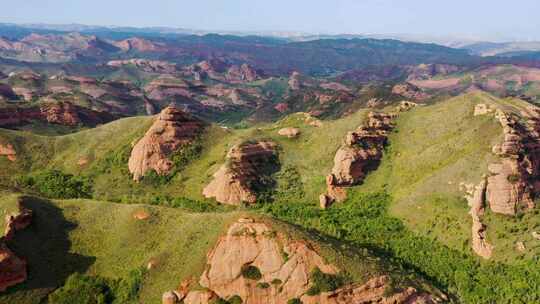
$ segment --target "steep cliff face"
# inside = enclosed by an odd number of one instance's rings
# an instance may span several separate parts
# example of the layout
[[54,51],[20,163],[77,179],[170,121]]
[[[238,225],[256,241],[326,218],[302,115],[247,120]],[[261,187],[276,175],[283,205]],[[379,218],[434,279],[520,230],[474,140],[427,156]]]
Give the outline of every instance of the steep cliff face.
[[174,164],[169,158],[172,153],[192,143],[202,132],[204,128],[204,124],[199,120],[193,117],[172,105],[164,109],[158,116],[153,124],[141,140],[139,140],[132,150],[128,165],[134,180],[139,181],[149,170],[154,170],[157,174],[164,175],[170,172]]
[[276,146],[273,142],[267,141],[258,141],[240,144],[232,148],[226,156],[227,160],[214,175],[212,182],[205,187],[203,191],[203,195],[208,198],[214,198],[219,202],[224,204],[239,205],[243,203],[256,203],[258,190],[266,186],[270,174],[278,165]]
[[334,201],[342,201],[346,198],[345,187],[356,185],[362,182],[368,172],[376,168],[381,160],[384,147],[387,141],[389,131],[394,127],[392,120],[395,118],[396,114],[390,114],[370,112],[366,124],[360,127],[356,130],[347,134],[344,143],[337,152],[334,159],[334,166],[331,173],[326,180],[328,189],[326,194],[322,194],[320,198],[321,207],[325,208],[329,204]]
[[[335,275],[341,272],[338,268],[328,263],[306,241],[291,239],[289,235],[274,230],[271,225],[250,219],[244,218],[231,225],[226,234],[217,243],[213,250],[208,253],[207,266],[198,283],[207,290],[201,291],[190,291],[185,286],[190,284],[185,281],[178,290],[164,293],[163,303],[203,304],[220,299],[240,298],[244,304],[284,304],[293,299],[300,299],[304,303],[431,303],[435,299],[412,288],[408,288],[402,292],[391,295],[385,293],[390,282],[389,278],[385,276],[376,277],[363,284],[349,284],[330,292],[323,292],[317,295],[306,295],[307,291],[313,284],[313,272],[317,269],[324,274]],[[426,302],[419,302],[420,298]]]
[[19,212],[16,214],[11,214],[6,216],[6,223],[5,234],[0,240],[0,292],[5,291],[8,287],[13,286],[26,281],[27,277],[27,264],[25,260],[15,255],[16,254],[9,249],[7,242],[13,240],[17,232],[25,228],[31,224],[32,216],[32,211],[27,209],[19,201]]
[[519,117],[497,110],[496,117],[503,128],[504,138],[502,143],[493,147],[493,153],[500,157],[500,162],[490,164],[486,197],[491,209],[497,213],[513,215],[520,209],[530,209],[534,207],[533,197],[538,190],[538,177],[540,173],[540,108],[531,106],[521,113],[526,122],[520,122]]

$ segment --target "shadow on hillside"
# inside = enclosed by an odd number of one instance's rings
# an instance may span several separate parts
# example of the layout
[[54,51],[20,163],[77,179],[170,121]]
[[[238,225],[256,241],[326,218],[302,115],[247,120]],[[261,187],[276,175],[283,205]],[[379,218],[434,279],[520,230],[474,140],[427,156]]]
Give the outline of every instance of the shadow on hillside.
[[[68,232],[76,228],[76,224],[70,222],[65,219],[61,209],[46,200],[33,197],[25,196],[22,204],[33,211],[32,224],[24,230],[18,231],[13,241],[9,242],[8,246],[20,257],[24,257],[28,264],[28,278],[26,282],[9,289],[3,296],[19,298],[26,298],[25,293],[29,293],[33,297],[43,298],[54,289],[62,285],[68,276],[73,273],[86,271],[94,262],[96,258],[69,253],[71,245]],[[3,300],[0,296],[0,304]]]

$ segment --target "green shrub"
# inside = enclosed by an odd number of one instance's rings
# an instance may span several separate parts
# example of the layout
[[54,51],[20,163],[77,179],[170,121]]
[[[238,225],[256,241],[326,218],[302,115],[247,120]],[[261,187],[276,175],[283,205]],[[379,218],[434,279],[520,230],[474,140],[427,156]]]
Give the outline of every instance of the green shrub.
[[68,278],[64,286],[58,289],[49,295],[48,303],[53,304],[104,304],[111,303],[113,297],[108,285],[104,279],[100,278],[87,276],[77,273],[75,273]]
[[241,271],[241,275],[245,278],[256,281],[262,278],[262,275],[259,269],[255,266],[245,264],[247,265],[242,266]]
[[242,304],[243,302],[242,298],[240,296],[236,295],[235,295],[231,297],[226,301],[230,304]]
[[287,302],[287,304],[302,304],[302,301],[298,298],[292,298],[294,299],[289,299]]
[[80,198],[90,198],[92,195],[92,182],[90,178],[79,176],[75,176],[71,174],[66,174],[58,170],[47,170],[32,176],[21,177],[16,181],[18,186],[35,190],[44,196],[51,198],[63,199]]
[[282,283],[283,282],[279,279],[278,278],[274,279],[271,281],[272,286],[273,285],[281,285]]
[[316,268],[312,271],[310,279],[312,283],[311,287],[308,289],[307,294],[311,296],[317,295],[323,292],[328,292],[333,291],[344,285],[345,279],[339,275],[329,274],[324,273],[318,268]]
[[261,282],[257,283],[256,287],[262,289],[266,289],[270,287],[270,284],[266,282]]
[[520,175],[518,174],[512,174],[507,176],[507,179],[510,183],[514,184],[520,181]]
[[137,299],[145,272],[144,268],[140,268],[130,272],[126,278],[116,279],[107,279],[97,276],[91,276],[75,273],[68,278],[63,286],[49,295],[49,304],[118,304],[137,303]]

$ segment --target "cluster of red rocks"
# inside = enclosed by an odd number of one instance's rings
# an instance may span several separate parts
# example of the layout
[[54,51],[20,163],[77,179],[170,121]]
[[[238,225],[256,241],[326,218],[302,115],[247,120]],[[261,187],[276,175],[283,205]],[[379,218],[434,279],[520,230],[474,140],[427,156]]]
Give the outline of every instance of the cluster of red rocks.
[[16,256],[8,247],[7,242],[12,241],[17,232],[29,226],[32,220],[32,211],[24,207],[20,201],[19,204],[19,212],[16,214],[10,214],[6,216],[6,226],[4,235],[0,240],[0,292],[4,291],[9,287],[24,282],[27,278],[27,264],[24,259]]
[[395,85],[392,90],[392,93],[398,95],[402,96],[411,100],[415,100],[419,101],[424,100],[430,97],[427,93],[425,93],[422,89],[411,83],[407,82],[406,83],[400,84]]
[[382,157],[384,147],[387,142],[389,132],[394,128],[393,120],[397,114],[392,114],[369,112],[367,123],[356,130],[348,133],[343,144],[337,152],[334,159],[334,166],[331,173],[326,177],[327,189],[326,194],[321,194],[320,199],[321,208],[325,208],[335,201],[339,202],[346,199],[346,192],[345,188],[361,183],[369,171],[375,169],[378,165]]
[[96,111],[74,105],[68,102],[60,102],[58,103],[43,103],[38,106],[32,107],[8,107],[0,109],[0,127],[8,127],[24,125],[33,121],[39,121],[56,124],[70,126],[75,126],[81,124],[92,126],[110,122],[118,117],[107,112]]
[[257,198],[257,194],[254,186],[260,182],[264,175],[265,167],[277,165],[277,157],[276,144],[270,141],[256,141],[239,144],[233,147],[228,153],[226,157],[226,161],[214,175],[212,181],[203,189],[203,195],[208,198],[215,198],[219,203],[234,205],[240,205],[243,203],[251,204],[256,202]]
[[12,144],[7,143],[5,144],[0,144],[0,156],[6,156],[9,161],[14,162],[17,160],[17,154],[15,149]]
[[129,169],[135,181],[140,180],[148,171],[153,170],[160,175],[164,175],[168,174],[174,165],[169,156],[183,147],[192,143],[202,132],[204,128],[203,122],[186,113],[174,105],[170,105],[160,112],[153,124],[143,137],[135,145],[132,150],[128,165]]
[[[494,109],[484,104],[475,105],[474,115],[485,115],[495,111],[495,117],[501,125],[503,130],[503,142],[493,147],[492,152],[501,160],[488,166],[489,174],[483,177],[482,181],[477,186],[469,185],[466,197],[471,208],[470,213],[472,220],[472,248],[475,253],[483,258],[488,259],[492,256],[493,246],[487,241],[486,226],[481,220],[487,203],[493,212],[508,215],[514,215],[520,210],[534,209],[534,197],[540,190],[540,183],[538,179],[540,172],[540,107],[530,106],[520,113],[522,119],[515,114],[506,113],[499,109]],[[520,251],[525,246],[521,242]],[[520,122],[523,118],[527,122]]]
[[[204,290],[190,290],[191,280],[184,280],[177,289],[163,294],[162,304],[209,304],[221,299],[230,299],[235,296],[240,297],[243,304],[286,304],[292,299],[300,299],[302,303],[311,304],[386,303],[438,303],[440,298],[417,290],[411,287],[392,294],[387,293],[391,278],[383,275],[372,278],[363,284],[356,283],[348,284],[334,291],[326,292],[311,296],[306,294],[312,283],[311,274],[316,267],[322,272],[328,274],[337,274],[339,269],[325,260],[309,243],[303,240],[295,240],[284,234],[273,230],[269,224],[245,218],[232,224],[225,235],[219,239],[216,245],[207,255],[207,267],[199,279],[199,285],[205,288]],[[260,278],[246,277],[242,272],[247,266],[258,270]]]

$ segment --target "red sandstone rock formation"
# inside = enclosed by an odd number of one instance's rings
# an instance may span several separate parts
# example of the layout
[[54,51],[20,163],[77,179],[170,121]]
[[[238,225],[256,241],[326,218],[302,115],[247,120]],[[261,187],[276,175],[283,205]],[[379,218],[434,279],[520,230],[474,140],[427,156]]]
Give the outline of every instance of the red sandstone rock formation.
[[395,85],[392,90],[392,94],[400,95],[406,98],[413,100],[418,100],[420,101],[425,99],[429,97],[429,95],[421,90],[420,88],[415,85],[411,84],[413,83],[405,82],[407,83]]
[[183,146],[191,144],[202,131],[204,126],[202,122],[192,117],[186,113],[172,105],[164,109],[158,116],[154,123],[144,136],[134,147],[131,153],[128,166],[130,171],[133,175],[133,179],[136,181],[140,180],[150,169],[161,175],[165,175],[171,171],[173,164],[169,157],[174,152],[182,148]]
[[17,154],[14,148],[11,144],[0,144],[0,156],[6,156],[9,161],[15,162],[17,158]]
[[9,287],[24,282],[27,278],[27,265],[25,260],[16,256],[7,246],[6,241],[12,241],[18,231],[23,229],[30,225],[32,217],[32,211],[27,209],[19,201],[19,212],[16,214],[6,216],[6,224],[5,235],[0,240],[0,292],[4,291]]
[[0,127],[5,127],[18,126],[30,123],[34,120],[63,125],[72,126],[83,124],[93,126],[114,120],[117,117],[109,113],[90,110],[67,102],[61,103],[43,103],[38,107],[16,108],[18,107],[8,107],[0,109]]
[[225,77],[228,81],[233,82],[251,82],[257,80],[261,78],[260,73],[255,70],[254,68],[247,64],[243,64],[240,66],[234,65],[229,68]]
[[529,209],[534,207],[533,197],[538,190],[538,184],[534,182],[540,174],[540,137],[539,133],[540,127],[540,109],[536,107],[532,106],[521,114],[529,120],[525,126],[511,115],[498,110],[496,116],[503,128],[504,140],[502,144],[493,147],[493,152],[501,158],[501,162],[489,165],[490,174],[488,177],[487,194],[486,194],[490,207],[494,212],[503,214],[514,215],[520,207]]
[[359,127],[356,131],[348,133],[342,146],[336,153],[334,160],[334,166],[331,174],[326,178],[328,189],[326,195],[320,197],[321,207],[327,206],[334,201],[342,201],[346,198],[345,187],[352,186],[362,182],[368,172],[377,166],[381,159],[384,146],[387,141],[388,133],[393,127],[392,121],[396,114],[389,114],[369,112],[367,123],[363,126]]
[[227,161],[214,175],[213,181],[204,188],[203,195],[208,198],[214,198],[219,202],[224,204],[239,205],[243,203],[255,203],[257,198],[254,186],[259,183],[264,174],[264,167],[274,163],[277,155],[276,146],[273,142],[265,141],[259,141],[252,143],[246,143],[238,145],[232,148],[227,155]]
[[[207,290],[185,292],[181,290],[164,293],[163,303],[172,304],[182,301],[186,304],[206,304],[219,298],[228,299],[234,296],[239,296],[244,304],[286,304],[290,299],[299,298],[305,303],[345,304],[356,303],[432,303],[437,299],[429,295],[421,293],[413,288],[408,288],[401,292],[389,296],[385,294],[390,282],[387,276],[376,277],[363,284],[351,284],[331,292],[325,292],[315,296],[307,296],[306,292],[311,286],[311,274],[317,268],[324,273],[335,274],[340,271],[334,266],[328,263],[305,241],[291,239],[288,235],[275,231],[267,224],[248,219],[240,219],[230,226],[226,235],[220,238],[213,250],[208,253],[207,266],[198,283]],[[258,270],[261,278],[246,277],[243,270],[247,267]],[[260,288],[259,283],[267,283],[268,288]]]

